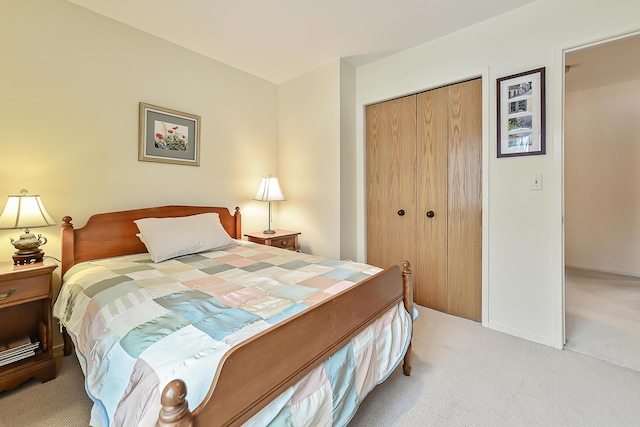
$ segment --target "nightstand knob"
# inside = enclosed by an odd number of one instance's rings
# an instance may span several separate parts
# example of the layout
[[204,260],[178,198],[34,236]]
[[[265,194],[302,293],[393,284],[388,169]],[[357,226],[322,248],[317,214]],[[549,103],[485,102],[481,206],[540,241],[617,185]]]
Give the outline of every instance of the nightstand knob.
[[281,243],[282,246],[287,246],[287,242],[289,241],[286,240],[282,240]]
[[14,292],[15,294],[15,289],[11,289],[8,291],[0,294],[0,301],[2,301],[6,299],[12,295]]

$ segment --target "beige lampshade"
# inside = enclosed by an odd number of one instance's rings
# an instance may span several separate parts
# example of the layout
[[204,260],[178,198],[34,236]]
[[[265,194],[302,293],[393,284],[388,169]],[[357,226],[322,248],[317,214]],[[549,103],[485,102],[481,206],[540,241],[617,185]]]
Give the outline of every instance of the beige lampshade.
[[254,200],[266,202],[277,201],[285,201],[286,199],[281,190],[279,183],[278,178],[269,175],[262,178],[259,189],[254,198]]
[[262,178],[259,189],[254,198],[254,200],[268,202],[269,206],[268,209],[269,211],[268,228],[262,232],[265,234],[275,234],[275,230],[271,229],[272,216],[271,213],[271,202],[276,201],[286,201],[279,184],[278,178],[269,175]]
[[22,190],[20,195],[9,195],[4,209],[0,215],[0,229],[27,229],[55,225],[55,222],[47,212],[41,200],[39,195],[28,194],[28,190]]

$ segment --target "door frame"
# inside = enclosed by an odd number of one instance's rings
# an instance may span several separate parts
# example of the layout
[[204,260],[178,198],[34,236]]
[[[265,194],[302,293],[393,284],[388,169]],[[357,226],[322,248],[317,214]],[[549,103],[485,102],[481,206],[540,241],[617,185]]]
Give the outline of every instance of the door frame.
[[553,99],[554,113],[554,122],[560,124],[554,127],[554,176],[558,177],[554,184],[554,207],[553,211],[559,213],[559,217],[556,226],[554,247],[556,252],[555,256],[554,275],[557,279],[557,292],[553,307],[555,330],[553,340],[554,348],[563,349],[566,343],[565,282],[565,248],[564,173],[565,85],[565,62],[566,54],[602,44],[611,42],[633,36],[640,36],[640,24],[636,23],[627,26],[614,28],[604,32],[593,34],[569,41],[556,46],[554,69],[554,95]]

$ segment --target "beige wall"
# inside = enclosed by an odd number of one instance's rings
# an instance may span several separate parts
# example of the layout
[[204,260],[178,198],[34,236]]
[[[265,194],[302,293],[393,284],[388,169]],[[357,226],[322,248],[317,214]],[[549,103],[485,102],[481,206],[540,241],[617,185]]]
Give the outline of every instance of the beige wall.
[[[563,71],[562,50],[640,28],[640,3],[635,0],[600,1],[538,0],[513,11],[433,41],[385,58],[357,69],[357,121],[360,180],[363,176],[364,119],[362,109],[364,105],[481,75],[485,84],[483,121],[486,134],[484,142],[483,213],[483,325],[544,344],[563,347],[563,329],[562,164],[562,85]],[[546,66],[547,76],[547,155],[497,159],[496,154],[496,78]],[[543,174],[543,191],[530,191],[529,185],[532,174]],[[364,218],[364,184],[361,180],[359,186],[360,218]],[[364,257],[364,224],[359,226],[360,257]]]
[[[267,204],[252,201],[262,175],[278,172],[278,89],[276,85],[123,25],[61,0],[6,0],[0,4],[0,14],[5,18],[0,30],[0,194],[4,207],[4,197],[25,188],[40,194],[50,214],[58,221],[65,215],[71,215],[77,227],[83,225],[91,213],[166,204],[194,204],[242,207],[244,231],[263,229],[267,219]],[[138,106],[141,101],[201,116],[201,167],[138,162]],[[36,230],[50,239],[44,249],[47,254],[60,257],[59,225]],[[13,249],[8,240],[19,232],[0,230],[0,260],[9,260]]]
[[340,92],[340,213],[340,259],[357,259],[358,249],[357,231],[358,211],[358,201],[357,185],[358,179],[356,166],[357,162],[356,113],[353,107],[356,101],[356,73],[355,68],[343,61],[341,65]]
[[302,251],[340,259],[340,88],[341,66],[339,59],[279,85],[279,175],[287,201],[279,203],[280,227],[302,232],[300,239]]
[[303,232],[300,237],[301,249],[306,252],[342,259],[356,259],[358,246],[357,235],[357,180],[355,114],[355,68],[343,61],[336,60],[282,84],[279,88],[279,171],[288,201],[278,204],[280,227]]
[[640,276],[640,173],[640,80],[600,87],[567,94],[565,112],[565,183],[566,265],[575,267]]

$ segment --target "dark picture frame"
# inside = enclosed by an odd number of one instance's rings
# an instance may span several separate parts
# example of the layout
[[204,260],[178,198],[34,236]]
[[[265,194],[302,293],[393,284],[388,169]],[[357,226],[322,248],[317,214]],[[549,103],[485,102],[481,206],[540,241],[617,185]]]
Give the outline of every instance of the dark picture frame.
[[510,157],[546,154],[546,136],[545,67],[496,79],[497,81],[497,157]]
[[142,161],[199,166],[200,144],[200,116],[195,115],[140,102],[139,107],[139,141],[138,160]]

